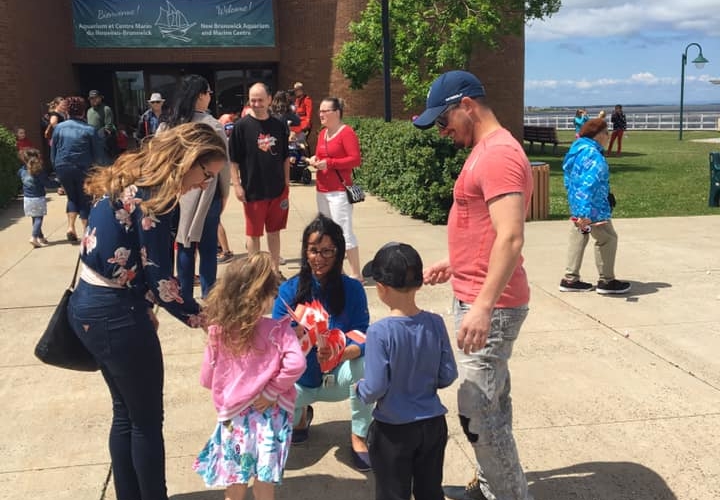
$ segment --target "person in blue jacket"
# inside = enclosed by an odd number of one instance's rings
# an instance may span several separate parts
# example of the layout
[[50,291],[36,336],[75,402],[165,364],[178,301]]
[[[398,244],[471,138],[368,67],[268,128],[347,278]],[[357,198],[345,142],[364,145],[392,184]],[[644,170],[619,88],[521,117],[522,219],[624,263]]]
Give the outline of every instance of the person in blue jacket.
[[32,218],[32,229],[30,243],[34,248],[43,247],[49,244],[42,231],[43,220],[47,212],[46,188],[59,186],[59,183],[50,179],[44,168],[39,150],[32,148],[26,148],[19,151],[19,156],[23,163],[18,172],[22,184],[23,194],[23,203],[25,215]]
[[[585,123],[580,131],[580,138],[573,142],[563,161],[564,182],[573,226],[570,233],[568,251],[567,264],[564,276],[560,283],[559,290],[565,292],[578,292],[596,290],[601,294],[621,294],[630,290],[630,283],[615,279],[614,269],[618,238],[611,221],[611,215],[614,198],[610,193],[609,182],[609,167],[603,153],[609,139],[607,123],[603,118],[594,118]],[[595,242],[595,259],[599,277],[596,287],[591,284],[580,280],[580,270],[586,245],[591,234]]]
[[121,155],[111,167],[95,169],[88,176],[86,191],[95,201],[90,211],[87,228],[80,245],[81,270],[80,278],[69,303],[68,314],[73,330],[96,360],[111,393],[113,414],[109,440],[116,499],[167,500],[164,441],[162,433],[163,413],[163,357],[157,333],[158,323],[153,307],[159,306],[190,327],[204,326],[199,304],[193,298],[184,299],[173,273],[173,231],[181,195],[194,189],[205,189],[227,164],[225,142],[210,125],[191,123],[178,126],[144,143],[140,150]]
[[[366,294],[360,282],[343,274],[342,266],[346,248],[342,228],[329,218],[319,214],[303,231],[300,272],[280,286],[272,314],[273,318],[278,319],[288,315],[288,306],[294,311],[298,305],[318,299],[329,314],[329,328],[337,328],[345,332],[356,330],[365,333],[369,324],[369,313]],[[320,362],[330,357],[330,349],[313,347],[306,356],[307,368],[296,384],[297,394],[292,441],[296,444],[306,441],[309,436],[309,429],[314,413],[311,404],[316,401],[339,401],[350,400],[351,414],[351,456],[356,469],[367,472],[371,468],[366,439],[371,419],[372,406],[362,403],[353,387],[364,375],[363,359],[365,346],[349,339],[338,366],[326,373],[321,372]]]
[[86,227],[91,201],[84,192],[83,186],[90,168],[95,165],[103,165],[107,163],[103,139],[97,134],[94,128],[85,121],[86,104],[84,98],[77,96],[73,96],[66,99],[69,118],[56,126],[52,133],[50,157],[58,178],[64,189],[67,197],[66,209],[68,226],[66,236],[69,242],[77,242],[78,238],[75,226],[78,216],[81,221],[83,232]]
[[577,109],[576,114],[574,118],[575,136],[577,138],[579,138],[580,131],[582,127],[589,119],[587,112],[583,109]]

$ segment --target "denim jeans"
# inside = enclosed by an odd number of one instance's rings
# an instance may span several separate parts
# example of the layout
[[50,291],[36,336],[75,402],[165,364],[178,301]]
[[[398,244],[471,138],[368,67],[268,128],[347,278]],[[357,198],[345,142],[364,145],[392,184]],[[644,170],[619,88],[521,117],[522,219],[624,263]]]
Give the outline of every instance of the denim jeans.
[[316,401],[337,402],[350,399],[352,433],[363,438],[367,436],[369,426],[372,419],[372,411],[373,405],[365,405],[358,397],[354,386],[364,375],[364,358],[361,357],[345,361],[329,373],[334,376],[334,381],[331,385],[314,388],[305,387],[296,383],[297,396],[295,409],[293,427],[297,426],[301,419],[302,409],[306,406]]
[[88,219],[91,203],[91,199],[84,191],[84,183],[88,173],[83,168],[66,165],[61,166],[56,166],[57,177],[66,193],[66,213],[78,213],[80,218],[84,220]]
[[[520,328],[528,313],[527,306],[513,308],[497,308],[493,310],[490,330],[485,348],[467,355],[460,351],[455,351],[461,383],[458,392],[458,408],[462,427],[475,452],[477,463],[477,472],[483,494],[490,500],[528,500],[532,498],[528,493],[527,481],[519,461],[516,445],[512,432],[512,406],[510,394],[511,385],[508,365],[514,342],[518,336]],[[455,299],[453,305],[456,331],[471,305]]]
[[44,237],[42,230],[42,225],[44,217],[41,216],[37,217],[32,217],[32,230],[31,235],[35,238],[40,238]]
[[212,201],[204,223],[200,242],[194,243],[187,247],[177,243],[177,273],[183,299],[187,302],[192,301],[193,295],[195,268],[195,253],[199,253],[199,271],[201,291],[201,297],[205,298],[216,281],[217,273],[217,252],[218,240],[217,235],[221,212],[221,198],[219,188]]
[[147,304],[131,295],[130,290],[93,286],[80,280],[71,298],[69,309],[70,322],[75,332],[98,362],[112,398],[113,414],[109,444],[117,500],[167,500],[164,441],[162,432],[163,418],[163,387],[164,371],[162,353],[157,333],[149,317]]

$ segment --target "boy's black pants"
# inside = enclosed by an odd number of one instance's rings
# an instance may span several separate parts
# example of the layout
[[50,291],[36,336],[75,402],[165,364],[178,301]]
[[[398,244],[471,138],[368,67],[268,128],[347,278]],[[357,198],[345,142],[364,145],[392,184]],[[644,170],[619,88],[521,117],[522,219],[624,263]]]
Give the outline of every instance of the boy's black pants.
[[406,424],[394,425],[373,420],[368,431],[368,445],[371,462],[376,481],[376,500],[410,500],[411,491],[416,500],[444,500],[442,485],[442,474],[445,450],[448,434],[445,415]]

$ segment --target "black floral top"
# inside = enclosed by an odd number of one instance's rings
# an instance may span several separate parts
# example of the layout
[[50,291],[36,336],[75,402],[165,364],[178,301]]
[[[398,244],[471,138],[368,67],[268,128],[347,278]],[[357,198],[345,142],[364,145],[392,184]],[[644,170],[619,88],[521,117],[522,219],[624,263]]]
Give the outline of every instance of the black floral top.
[[144,214],[139,204],[149,198],[150,193],[133,185],[125,189],[121,198],[113,200],[106,196],[97,201],[90,211],[87,230],[81,242],[81,258],[84,264],[106,280],[116,285],[129,288],[137,298],[146,300],[149,307],[157,303],[171,314],[192,327],[200,326],[199,305],[194,299],[191,303],[185,302],[181,296],[178,282],[173,276],[173,236],[170,230],[178,208],[164,215]]

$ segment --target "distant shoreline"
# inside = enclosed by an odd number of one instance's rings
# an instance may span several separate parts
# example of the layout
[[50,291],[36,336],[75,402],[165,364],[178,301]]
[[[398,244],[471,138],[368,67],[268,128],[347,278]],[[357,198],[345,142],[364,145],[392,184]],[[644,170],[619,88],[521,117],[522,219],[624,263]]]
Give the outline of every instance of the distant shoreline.
[[[610,104],[605,106],[561,106],[549,106],[545,107],[533,106],[527,106],[524,111],[524,115],[552,114],[564,114],[570,112],[574,114],[577,109],[585,109],[590,116],[596,116],[600,110],[604,110],[608,116],[612,113],[615,104]],[[679,113],[679,104],[671,105],[627,105],[623,104],[623,110],[626,114],[633,113]],[[720,113],[720,103],[716,104],[684,104],[684,111],[696,113],[700,112],[715,113]]]

